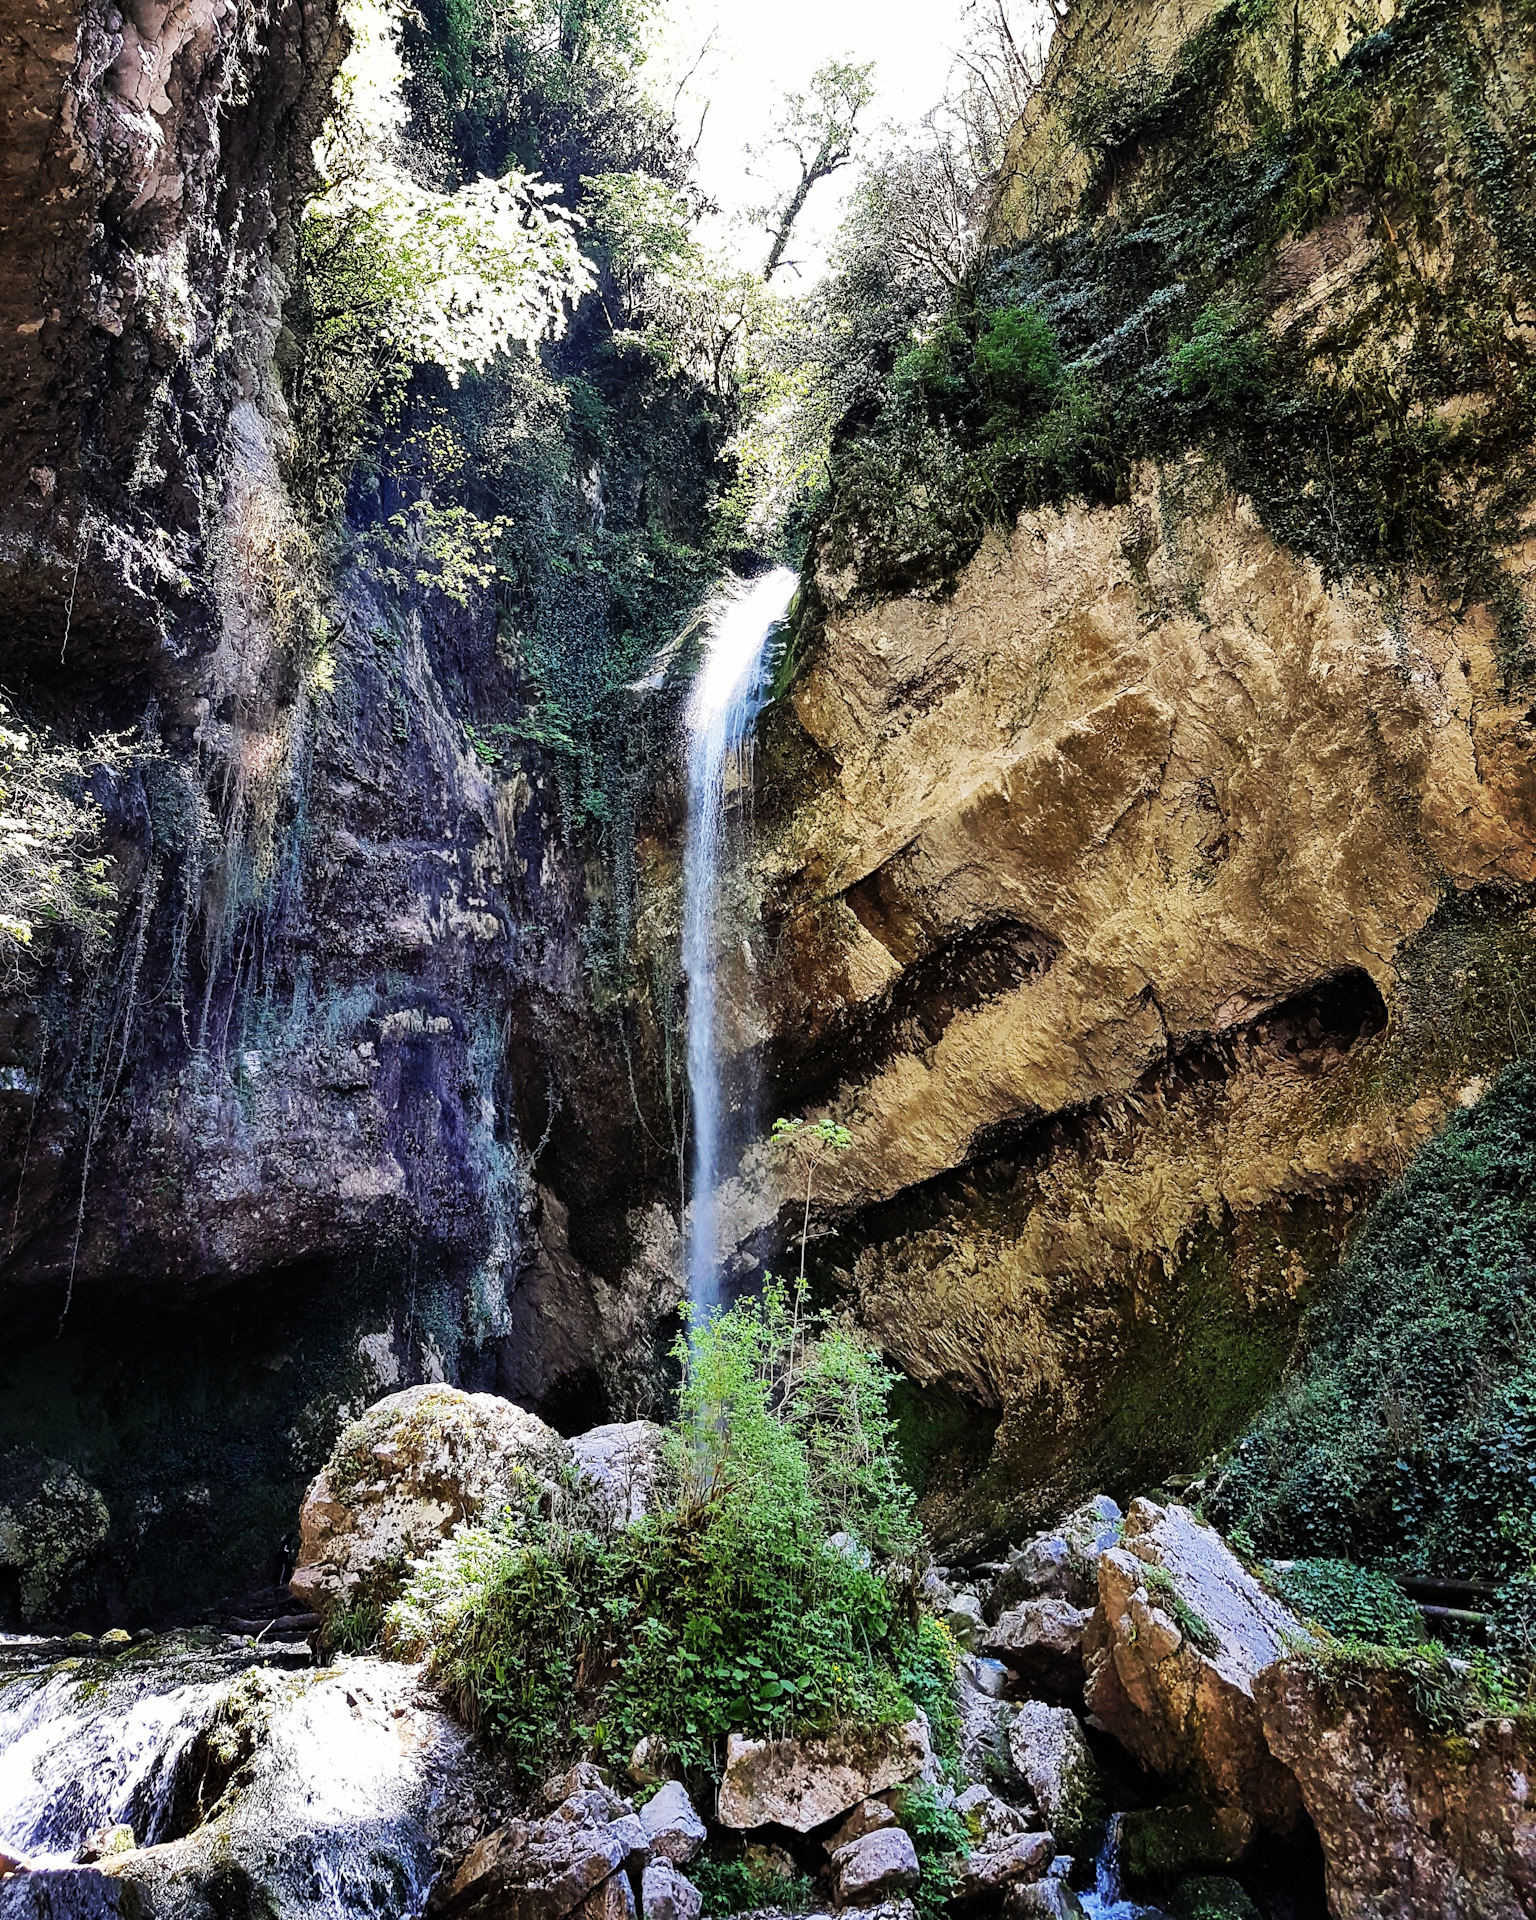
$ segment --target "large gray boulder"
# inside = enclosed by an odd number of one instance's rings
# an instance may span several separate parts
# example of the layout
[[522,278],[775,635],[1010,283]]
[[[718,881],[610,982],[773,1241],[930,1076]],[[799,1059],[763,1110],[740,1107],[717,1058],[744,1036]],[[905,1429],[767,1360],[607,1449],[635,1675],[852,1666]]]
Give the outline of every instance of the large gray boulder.
[[616,1528],[634,1524],[645,1515],[664,1464],[665,1430],[651,1421],[639,1420],[595,1427],[568,1442],[580,1479],[592,1491],[609,1525]]
[[1004,1663],[1029,1693],[1061,1703],[1082,1696],[1084,1681],[1083,1641],[1092,1611],[1074,1606],[1062,1597],[1046,1596],[1024,1600],[1001,1615],[981,1639],[979,1652]]
[[831,1860],[835,1903],[838,1908],[870,1906],[916,1887],[920,1878],[920,1869],[913,1841],[901,1826],[892,1826],[871,1831],[835,1850]]
[[642,1880],[640,1906],[641,1920],[699,1920],[702,1906],[702,1893],[672,1864],[665,1859],[653,1861],[645,1867]]
[[381,1400],[344,1431],[329,1461],[309,1487],[300,1512],[300,1550],[289,1590],[327,1623],[339,1607],[381,1609],[402,1589],[412,1559],[424,1557],[462,1522],[497,1512],[521,1485],[545,1481],[571,1464],[568,1444],[536,1416],[495,1395],[467,1393],[445,1385],[416,1386]]
[[640,1810],[639,1817],[652,1855],[676,1865],[683,1865],[693,1858],[708,1837],[706,1828],[682,1784],[668,1780]]
[[1301,1622],[1250,1575],[1216,1533],[1183,1508],[1136,1500],[1127,1516],[1120,1546],[1104,1552],[1098,1563],[1099,1599],[1085,1639],[1088,1705],[1095,1718],[1144,1764],[1188,1786],[1215,1807],[1240,1809],[1249,1820],[1281,1833],[1292,1828],[1302,1805],[1294,1776],[1270,1751],[1254,1691],[1258,1677],[1309,1637]]
[[775,1823],[805,1833],[838,1817],[862,1801],[920,1775],[932,1760],[927,1722],[921,1717],[902,1725],[841,1729],[821,1739],[754,1740],[735,1733],[728,1737],[725,1768],[718,1796],[717,1816],[722,1826],[742,1830]]
[[1026,1599],[1057,1598],[1077,1608],[1092,1609],[1096,1595],[1095,1568],[1099,1555],[1115,1544],[1123,1516],[1117,1504],[1106,1495],[1094,1495],[1051,1528],[1010,1549],[1005,1566],[991,1588],[986,1605],[987,1619],[994,1621]]
[[1305,1660],[1276,1663],[1261,1674],[1254,1689],[1273,1754],[1292,1769],[1323,1849],[1329,1913],[1339,1920],[1510,1920],[1536,1913],[1536,1737],[1528,1717],[1475,1721],[1461,1738],[1448,1739],[1427,1727],[1413,1700],[1411,1676],[1358,1669],[1344,1687]]
[[1056,1844],[1052,1834],[1043,1832],[1019,1832],[1006,1836],[999,1836],[974,1849],[960,1868],[955,1881],[955,1898],[968,1902],[993,1902],[1011,1886],[1038,1880],[1045,1876],[1056,1853]]
[[1101,1814],[1101,1791],[1098,1770],[1077,1717],[1068,1709],[1037,1701],[1022,1702],[1008,1732],[1014,1768],[1028,1787],[1043,1818],[1066,1847],[1075,1847]]

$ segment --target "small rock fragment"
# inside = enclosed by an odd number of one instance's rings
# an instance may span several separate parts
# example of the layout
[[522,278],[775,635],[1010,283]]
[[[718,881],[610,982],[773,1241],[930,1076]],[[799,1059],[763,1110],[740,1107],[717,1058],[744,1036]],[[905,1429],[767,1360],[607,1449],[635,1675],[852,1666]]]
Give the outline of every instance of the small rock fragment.
[[866,1799],[852,1810],[826,1843],[828,1852],[832,1853],[870,1832],[899,1824],[896,1814],[891,1807],[876,1799]]

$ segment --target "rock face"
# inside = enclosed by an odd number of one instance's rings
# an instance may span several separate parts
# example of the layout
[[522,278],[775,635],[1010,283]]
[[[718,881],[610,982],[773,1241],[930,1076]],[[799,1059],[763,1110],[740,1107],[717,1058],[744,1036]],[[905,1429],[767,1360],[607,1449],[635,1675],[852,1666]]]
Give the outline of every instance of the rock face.
[[535,1481],[568,1456],[565,1443],[537,1417],[498,1397],[429,1384],[409,1389],[378,1402],[343,1434],[334,1456],[307,1492],[300,1517],[300,1552],[290,1591],[325,1620],[339,1607],[364,1603],[378,1609],[398,1592],[412,1557],[423,1557],[458,1524],[503,1505],[518,1478]]
[[743,1830],[774,1823],[805,1833],[843,1814],[863,1800],[917,1776],[931,1760],[931,1749],[926,1724],[918,1720],[897,1727],[850,1729],[816,1740],[753,1740],[734,1733],[728,1738],[725,1768],[718,1795],[718,1818],[722,1826]]
[[1087,1633],[1088,1704],[1095,1717],[1148,1767],[1192,1784],[1214,1807],[1240,1810],[1244,1818],[1283,1833],[1293,1825],[1301,1802],[1294,1777],[1270,1752],[1254,1690],[1257,1679],[1307,1636],[1302,1624],[1252,1578],[1213,1530],[1197,1523],[1186,1509],[1137,1500],[1128,1513],[1120,1548],[1108,1550],[1098,1562],[1099,1600]]
[[1415,1920],[1430,1913],[1448,1920],[1514,1920],[1536,1908],[1536,1816],[1528,1790],[1536,1755],[1524,1723],[1492,1720],[1473,1725],[1466,1740],[1448,1741],[1429,1734],[1414,1710],[1403,1683],[1384,1675],[1360,1675],[1348,1689],[1331,1688],[1317,1672],[1300,1662],[1272,1665],[1255,1686],[1266,1734],[1275,1755],[1292,1770],[1323,1847],[1329,1910],[1339,1920]]

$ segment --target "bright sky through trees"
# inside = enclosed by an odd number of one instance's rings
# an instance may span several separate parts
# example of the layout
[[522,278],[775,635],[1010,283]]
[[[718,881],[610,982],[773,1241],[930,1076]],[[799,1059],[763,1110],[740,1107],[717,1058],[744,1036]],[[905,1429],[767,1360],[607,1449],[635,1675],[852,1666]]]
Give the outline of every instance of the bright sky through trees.
[[[741,220],[743,210],[771,199],[795,173],[788,156],[766,152],[755,162],[747,149],[765,146],[785,93],[806,90],[814,70],[831,60],[874,63],[875,98],[860,122],[875,137],[888,122],[912,124],[937,103],[944,91],[954,51],[964,36],[965,0],[664,0],[667,95],[710,43],[678,106],[679,127],[690,141],[709,102],[698,150],[701,184],[723,207],[728,230],[719,236],[745,264],[760,265],[770,245],[766,234]],[[854,168],[816,187],[799,222],[789,258],[801,262],[800,276],[785,268],[775,283],[785,293],[801,290],[820,272]]]

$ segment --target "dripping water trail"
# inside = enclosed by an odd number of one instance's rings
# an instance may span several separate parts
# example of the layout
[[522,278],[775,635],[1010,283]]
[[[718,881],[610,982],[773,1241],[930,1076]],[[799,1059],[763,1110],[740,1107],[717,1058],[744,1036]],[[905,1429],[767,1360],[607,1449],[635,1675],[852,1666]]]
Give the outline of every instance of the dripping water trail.
[[727,775],[748,739],[764,698],[764,661],[769,637],[784,615],[795,586],[795,575],[782,567],[729,594],[711,622],[705,657],[692,691],[686,718],[688,809],[683,881],[682,967],[687,986],[687,1064],[693,1139],[692,1204],[688,1214],[687,1247],[689,1295],[696,1321],[719,1304],[717,1181],[732,1146],[720,1084],[720,1008],[717,991],[719,958],[723,948],[719,895],[724,849]]

